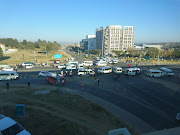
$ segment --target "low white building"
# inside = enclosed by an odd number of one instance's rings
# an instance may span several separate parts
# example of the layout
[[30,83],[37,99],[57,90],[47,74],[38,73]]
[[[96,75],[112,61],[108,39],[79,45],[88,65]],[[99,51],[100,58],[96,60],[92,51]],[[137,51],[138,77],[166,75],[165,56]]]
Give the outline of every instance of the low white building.
[[0,42],[0,47],[2,48],[3,54],[6,50],[5,49],[5,45],[1,43]]

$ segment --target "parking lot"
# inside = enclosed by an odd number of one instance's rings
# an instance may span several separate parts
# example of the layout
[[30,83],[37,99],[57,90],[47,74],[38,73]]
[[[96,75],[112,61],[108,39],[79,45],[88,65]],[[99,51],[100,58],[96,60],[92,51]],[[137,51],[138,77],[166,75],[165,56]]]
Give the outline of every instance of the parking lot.
[[[82,90],[82,83],[83,85],[83,92],[88,93],[111,103],[129,112],[133,115],[137,117],[142,120],[153,128],[157,130],[173,127],[179,126],[178,122],[175,118],[177,113],[180,112],[180,91],[179,78],[175,77],[150,78],[145,75],[145,72],[148,66],[141,66],[142,71],[140,75],[136,76],[127,76],[123,74],[118,77],[114,73],[106,74],[96,74],[96,76],[87,76],[85,75],[81,77],[77,76],[77,72],[75,70],[72,77],[68,76],[65,77],[66,82],[65,83],[64,88],[80,91]],[[38,78],[38,72],[44,70],[54,72],[61,72],[57,69],[52,67],[37,67],[31,70],[21,69],[18,70],[20,77],[18,80],[13,80],[9,81],[10,87],[17,85],[22,85],[27,86],[27,82],[30,81],[31,83],[31,87],[40,87],[44,88],[53,87],[57,87],[49,84],[45,81],[45,78]],[[179,68],[175,66],[173,68],[177,75],[179,72]],[[1,81],[1,86],[5,86],[6,81]],[[122,68],[125,69],[127,65],[120,65],[120,62],[118,66],[124,67]],[[99,78],[99,87],[97,81],[95,83],[95,79],[98,80]],[[160,68],[158,67],[152,67],[155,68]],[[97,67],[94,68],[97,70]]]

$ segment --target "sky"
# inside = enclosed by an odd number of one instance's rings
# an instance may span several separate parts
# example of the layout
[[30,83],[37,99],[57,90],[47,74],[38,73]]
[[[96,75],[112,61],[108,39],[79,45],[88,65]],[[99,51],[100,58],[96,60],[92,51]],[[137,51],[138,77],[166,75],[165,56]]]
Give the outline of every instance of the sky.
[[167,42],[180,42],[180,0],[0,0],[0,38],[15,38],[21,41],[25,39],[29,41],[35,41],[39,39],[44,40],[62,42],[71,42],[78,43],[88,35],[95,35],[96,28],[111,25],[134,26],[134,43],[144,43]]

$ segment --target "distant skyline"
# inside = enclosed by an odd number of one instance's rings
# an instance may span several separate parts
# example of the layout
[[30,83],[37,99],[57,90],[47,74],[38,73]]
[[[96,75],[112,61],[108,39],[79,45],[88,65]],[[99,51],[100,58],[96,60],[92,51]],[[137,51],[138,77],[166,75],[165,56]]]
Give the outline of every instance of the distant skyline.
[[15,0],[0,0],[1,9],[0,16],[1,21],[0,24],[0,38],[15,38],[21,41],[21,40],[25,39],[29,41],[35,41],[39,39],[44,40],[62,42],[78,43],[88,35],[95,35],[96,28],[111,25],[134,26],[135,33],[134,34],[134,43],[172,42],[180,42],[180,0],[131,0],[127,1],[123,0],[91,0],[89,1],[79,0]]

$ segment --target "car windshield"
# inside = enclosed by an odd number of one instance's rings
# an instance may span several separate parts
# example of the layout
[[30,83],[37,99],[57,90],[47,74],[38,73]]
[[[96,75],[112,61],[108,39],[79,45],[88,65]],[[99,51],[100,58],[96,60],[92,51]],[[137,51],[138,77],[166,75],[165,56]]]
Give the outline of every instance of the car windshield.
[[15,135],[19,133],[23,130],[24,130],[17,122],[16,124],[2,131],[2,135]]

